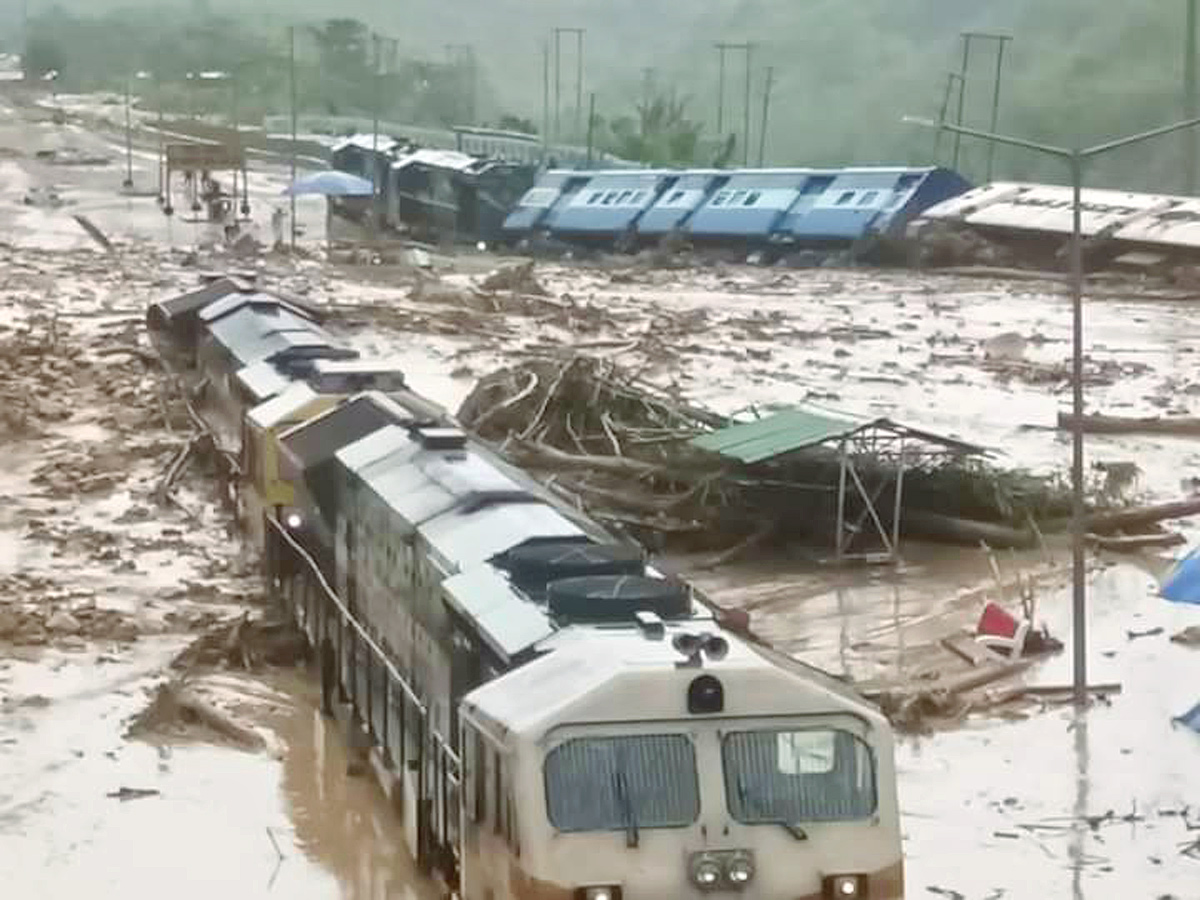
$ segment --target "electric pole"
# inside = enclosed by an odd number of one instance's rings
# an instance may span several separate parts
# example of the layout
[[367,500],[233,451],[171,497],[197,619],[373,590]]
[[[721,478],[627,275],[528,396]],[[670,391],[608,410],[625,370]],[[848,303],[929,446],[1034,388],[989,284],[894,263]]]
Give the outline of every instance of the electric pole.
[[297,175],[297,132],[298,128],[297,115],[296,57],[295,46],[295,26],[290,26],[289,31],[289,70],[291,129],[290,154],[290,170],[291,188],[289,192],[290,208],[290,245],[293,252],[296,248],[297,233],[295,184]]
[[720,73],[721,81],[719,93],[718,126],[719,132],[723,127],[724,65],[724,51],[736,51],[745,53],[745,83],[743,135],[742,136],[744,165],[748,165],[749,161],[751,86],[751,71],[753,46],[752,42],[734,43],[726,43],[722,42],[715,45],[720,53],[721,66]]
[[[1197,0],[1187,0],[1185,45],[1184,88],[1184,119],[1197,118]],[[1197,134],[1193,131],[1188,131],[1183,136],[1185,143],[1185,192],[1189,195],[1195,195],[1197,190]]]
[[774,66],[768,66],[766,70],[763,98],[762,115],[758,156],[758,165],[761,169],[764,165],[766,144],[767,140],[770,96],[773,84],[774,74]]
[[725,58],[726,46],[719,43],[715,45],[719,55],[719,78],[717,106],[717,122],[716,129],[718,136],[723,136],[724,123],[723,120],[723,107],[725,92]]
[[[963,32],[961,36],[963,41],[963,54],[961,67],[957,115],[955,124],[959,127],[963,127],[965,108],[965,92],[968,74],[971,45],[973,40],[992,41],[997,45],[991,116],[991,132],[995,133],[998,126],[1002,70],[1005,46],[1013,38],[1008,35],[983,32]],[[994,164],[995,142],[990,142],[988,147],[987,166],[987,180],[991,181]],[[957,171],[960,161],[961,133],[955,132],[953,167]]]
[[561,34],[573,34],[576,39],[576,78],[575,89],[576,99],[574,140],[578,142],[582,128],[582,82],[583,60],[583,44],[585,29],[576,27],[556,27],[554,31],[555,37],[555,138],[561,141],[561,112],[560,108],[561,86]]
[[550,68],[550,50],[548,41],[543,41],[542,47],[543,65],[543,105],[542,128],[543,150],[543,164],[548,155],[550,136],[550,80],[549,76]]

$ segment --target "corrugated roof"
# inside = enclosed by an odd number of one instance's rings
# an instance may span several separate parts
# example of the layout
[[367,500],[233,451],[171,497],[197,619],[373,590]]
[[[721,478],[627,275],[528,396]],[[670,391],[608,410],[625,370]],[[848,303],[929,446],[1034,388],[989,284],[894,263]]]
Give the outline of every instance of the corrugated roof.
[[493,651],[507,662],[554,632],[553,622],[543,609],[515,591],[501,574],[490,567],[484,567],[447,578],[442,586],[449,606],[474,625]]
[[987,452],[983,447],[945,436],[899,424],[887,418],[865,419],[846,413],[809,407],[796,407],[750,422],[736,424],[695,438],[690,442],[694,447],[752,464],[842,439],[869,428],[878,428],[944,447],[953,453],[980,454]]
[[752,464],[791,452],[818,445],[854,432],[864,425],[864,421],[807,409],[797,408],[774,414],[755,421],[738,424],[693,438],[691,443],[701,449],[738,459],[747,464]]

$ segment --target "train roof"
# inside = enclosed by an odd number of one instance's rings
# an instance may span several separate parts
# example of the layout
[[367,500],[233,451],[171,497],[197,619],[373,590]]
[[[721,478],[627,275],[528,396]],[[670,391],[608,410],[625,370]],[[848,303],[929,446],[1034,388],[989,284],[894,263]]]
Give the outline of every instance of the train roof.
[[271,429],[288,420],[320,396],[304,382],[294,382],[283,392],[251,409],[247,414],[248,422],[260,429]]
[[236,382],[256,400],[262,402],[284,391],[295,382],[280,373],[273,363],[267,360],[261,360],[238,370],[235,376]]
[[[757,648],[709,622],[690,620],[677,624],[666,623],[663,638],[652,638],[636,626],[614,628],[574,626],[556,633],[538,647],[550,652],[472,691],[463,701],[468,712],[503,735],[536,742],[556,726],[645,719],[676,720],[689,719],[686,698],[688,684],[700,674],[711,674],[723,682],[727,716],[764,716],[838,713],[852,716],[886,732],[886,722],[876,708],[826,675],[783,665],[759,652]],[[703,667],[679,667],[684,657],[673,647],[672,638],[682,632],[718,634],[728,643],[728,655],[717,661],[705,660]]]

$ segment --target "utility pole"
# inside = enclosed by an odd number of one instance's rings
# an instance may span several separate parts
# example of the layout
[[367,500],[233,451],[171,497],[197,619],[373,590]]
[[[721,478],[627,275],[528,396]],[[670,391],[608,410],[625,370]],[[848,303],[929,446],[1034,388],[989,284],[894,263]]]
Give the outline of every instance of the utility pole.
[[291,124],[290,165],[291,188],[289,192],[290,204],[290,245],[293,252],[296,248],[297,233],[295,184],[297,176],[297,132],[298,128],[297,115],[296,57],[295,38],[295,26],[289,26],[289,68]]
[[595,116],[595,104],[596,96],[595,92],[591,92],[589,100],[589,112],[587,132],[587,168],[590,169],[593,161],[593,147]]
[[[993,39],[997,42],[996,53],[996,67],[995,71],[992,110],[989,130],[993,133],[998,132],[1003,62],[1006,45],[1013,37],[1005,35],[993,35]],[[989,183],[993,180],[995,152],[996,146],[994,142],[989,142],[986,174],[986,178]]]
[[744,132],[743,155],[744,165],[748,166],[750,160],[751,118],[751,61],[753,44],[745,43],[745,84],[744,107]]
[[1032,151],[1058,158],[1069,165],[1072,184],[1072,230],[1070,250],[1070,288],[1072,311],[1072,352],[1073,408],[1071,485],[1072,489],[1072,581],[1073,683],[1075,704],[1081,709],[1087,706],[1090,694],[1087,682],[1087,620],[1084,481],[1084,436],[1083,345],[1082,184],[1085,163],[1112,151],[1180,131],[1193,129],[1200,124],[1200,118],[1193,118],[1084,149],[1069,149],[919,118],[904,117],[904,121],[930,128],[949,130],[960,136],[965,135]]
[[556,28],[554,32],[554,138],[557,143],[561,138],[561,30]]
[[555,134],[556,140],[561,140],[561,112],[560,108],[561,88],[561,35],[572,34],[576,37],[576,88],[575,129],[573,140],[577,142],[581,136],[582,128],[582,84],[583,42],[585,29],[576,27],[556,27],[554,31],[555,37],[555,118],[556,123]]
[[[1198,114],[1197,93],[1197,0],[1187,0],[1185,45],[1184,88],[1184,118],[1195,118]],[[1197,136],[1193,130],[1183,135],[1185,142],[1185,192],[1189,195],[1195,195],[1197,191]]]
[[715,44],[721,55],[721,84],[719,94],[721,98],[721,105],[719,109],[719,132],[723,125],[724,65],[724,51],[736,51],[745,53],[745,83],[743,135],[742,136],[744,165],[749,165],[750,116],[751,94],[751,72],[753,44],[749,42],[737,43],[727,43],[723,42]]
[[[965,90],[969,64],[971,36],[965,33],[961,35],[963,43],[963,53],[960,74],[960,85],[955,123],[959,128],[963,127],[965,108]],[[952,162],[952,167],[956,172],[959,167],[962,135],[959,131],[954,131],[954,146]]]
[[718,43],[715,45],[719,55],[719,77],[717,107],[717,119],[716,130],[719,137],[723,137],[724,124],[723,120],[725,87],[725,59],[726,45]]
[[[996,42],[997,46],[991,117],[991,132],[995,133],[998,127],[1002,70],[1005,46],[1013,38],[1009,35],[984,32],[963,32],[961,36],[963,41],[963,52],[956,123],[959,128],[963,127],[965,110],[965,91],[968,78],[971,43],[975,40]],[[989,142],[987,161],[987,181],[992,179],[996,142]],[[960,161],[961,133],[955,132],[953,168],[957,171]]]
[[122,186],[128,191],[132,191],[133,186],[132,134],[131,111],[131,75],[127,73],[125,81],[125,125],[126,159],[126,176]]
[[758,165],[761,169],[764,165],[766,144],[767,140],[770,94],[772,89],[775,70],[773,66],[767,66],[763,95],[762,115],[758,156]]
[[[954,88],[957,85],[961,94],[963,82],[960,73],[952,72],[947,74],[946,86],[937,122],[940,126],[946,124],[947,117]],[[940,128],[935,131],[933,151],[933,158],[934,162],[940,162],[941,145],[944,129]]]
[[543,164],[548,156],[550,137],[550,89],[549,85],[550,59],[549,42],[544,40],[542,45],[543,67],[543,114],[542,118],[543,158]]

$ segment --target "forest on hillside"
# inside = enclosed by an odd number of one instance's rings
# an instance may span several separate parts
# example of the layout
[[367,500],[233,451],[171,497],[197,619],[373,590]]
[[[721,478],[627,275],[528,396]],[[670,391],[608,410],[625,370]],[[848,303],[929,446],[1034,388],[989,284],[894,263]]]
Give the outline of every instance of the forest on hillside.
[[[132,67],[180,74],[199,68],[244,68],[248,110],[278,108],[286,69],[286,27],[301,25],[305,104],[314,109],[369,107],[370,32],[382,35],[388,77],[386,102],[397,114],[428,122],[449,119],[542,128],[546,61],[554,61],[553,28],[585,28],[582,96],[594,93],[600,134],[612,150],[640,152],[657,162],[682,162],[689,153],[702,156],[733,132],[739,145],[731,161],[741,162],[745,99],[745,57],[737,51],[727,51],[723,130],[717,134],[718,54],[713,42],[751,42],[749,159],[755,162],[761,141],[769,165],[907,163],[950,162],[951,141],[900,121],[903,114],[937,117],[945,99],[948,74],[961,66],[961,31],[998,31],[1013,35],[1005,55],[1000,128],[1009,133],[1065,145],[1084,144],[1176,120],[1182,113],[1185,0],[1140,5],[1110,0],[860,0],[691,0],[687,4],[661,0],[417,0],[387,5],[371,0],[278,0],[250,5],[213,0],[63,0],[54,5],[31,0],[30,34],[61,61],[66,82],[90,88]],[[1138,189],[1179,190],[1182,138],[1175,137],[1113,155],[1090,172],[1091,182]],[[974,48],[966,85],[966,123],[988,126],[995,61],[993,46],[981,41]],[[559,101],[560,138],[582,141],[587,118],[575,110],[575,36],[561,35]],[[369,41],[355,63],[310,38],[331,17],[362,22]],[[1057,162],[1008,149],[997,152],[997,176],[1054,180],[1063,176]],[[959,166],[973,180],[984,177],[985,150],[967,139]],[[772,72],[767,136],[760,134],[768,67]],[[10,15],[0,23],[12,42],[20,43],[20,24]],[[661,142],[639,142],[648,128],[662,130]]]

